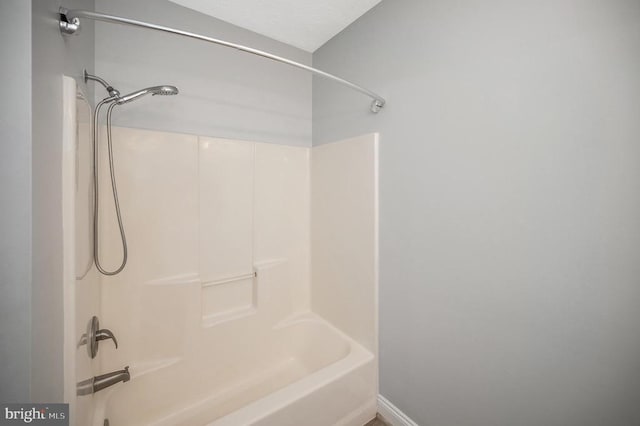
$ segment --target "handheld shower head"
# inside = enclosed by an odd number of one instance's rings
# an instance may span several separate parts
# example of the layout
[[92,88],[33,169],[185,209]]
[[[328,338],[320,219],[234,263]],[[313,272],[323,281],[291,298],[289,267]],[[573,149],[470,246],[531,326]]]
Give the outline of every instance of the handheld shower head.
[[[178,90],[175,86],[165,85],[146,88],[123,96],[105,81],[97,76],[92,76],[85,72],[85,80],[92,79],[103,85],[109,93],[109,97],[103,99],[97,103],[93,113],[93,207],[93,259],[97,269],[102,274],[111,276],[119,273],[126,267],[128,256],[128,251],[124,226],[122,220],[117,192],[114,165],[112,142],[112,112],[115,107],[132,101],[148,94],[155,95],[178,95]],[[101,266],[99,252],[99,233],[98,229],[99,219],[99,162],[99,118],[100,110],[104,105],[108,105],[107,110],[106,123],[107,149],[113,196],[117,222],[119,227],[123,254],[122,261],[119,267],[113,270],[106,270]]]
[[178,90],[175,86],[165,85],[160,86],[156,86],[143,89],[120,97],[116,101],[117,104],[121,105],[135,100],[150,93],[152,96],[159,95],[163,96],[172,95],[176,95],[180,92]]

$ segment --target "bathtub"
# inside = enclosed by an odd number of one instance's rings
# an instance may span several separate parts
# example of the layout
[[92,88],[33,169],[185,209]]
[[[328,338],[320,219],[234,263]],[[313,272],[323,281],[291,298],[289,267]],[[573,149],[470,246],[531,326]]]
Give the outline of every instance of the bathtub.
[[[203,354],[197,358],[165,360],[157,365],[131,366],[132,379],[95,396],[97,404],[94,425],[99,426],[108,418],[111,426],[148,425],[160,426],[179,425],[241,426],[246,425],[273,426],[329,426],[334,425],[361,426],[376,415],[376,370],[375,355],[315,314],[307,313],[294,316],[256,335],[253,326],[245,328],[247,339],[237,339],[237,333],[242,333],[242,325],[236,324],[226,331],[227,339],[220,332],[211,337],[217,341],[213,350],[191,352]],[[208,341],[201,341],[200,345],[210,345]]]

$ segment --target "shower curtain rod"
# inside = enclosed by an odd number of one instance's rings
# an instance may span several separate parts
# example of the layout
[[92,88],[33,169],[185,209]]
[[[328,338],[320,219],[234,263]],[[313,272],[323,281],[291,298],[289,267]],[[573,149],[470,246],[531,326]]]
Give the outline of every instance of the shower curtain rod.
[[267,52],[238,44],[156,24],[131,19],[117,16],[83,10],[69,10],[61,7],[59,10],[60,14],[59,26],[62,33],[68,35],[76,33],[80,28],[80,18],[85,18],[104,22],[120,24],[150,29],[182,36],[212,43],[249,53],[299,68],[341,84],[366,95],[372,98],[371,111],[377,113],[386,103],[385,99],[379,95],[361,86],[326,72]]

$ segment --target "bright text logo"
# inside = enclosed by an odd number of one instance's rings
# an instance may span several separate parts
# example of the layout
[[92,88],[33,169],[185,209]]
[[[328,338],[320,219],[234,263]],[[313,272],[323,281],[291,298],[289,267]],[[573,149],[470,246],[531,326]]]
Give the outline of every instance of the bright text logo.
[[69,409],[68,404],[0,404],[0,425],[13,425],[26,424],[54,426],[69,426]]

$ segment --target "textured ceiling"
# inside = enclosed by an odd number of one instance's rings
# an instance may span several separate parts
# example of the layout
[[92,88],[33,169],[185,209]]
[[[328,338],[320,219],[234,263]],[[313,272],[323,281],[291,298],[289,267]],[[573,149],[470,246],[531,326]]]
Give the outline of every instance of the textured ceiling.
[[310,52],[314,51],[382,0],[169,0],[175,3],[212,16],[225,21]]

